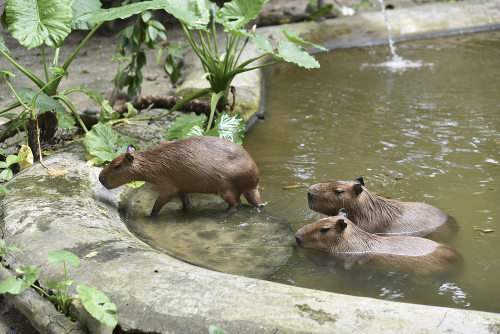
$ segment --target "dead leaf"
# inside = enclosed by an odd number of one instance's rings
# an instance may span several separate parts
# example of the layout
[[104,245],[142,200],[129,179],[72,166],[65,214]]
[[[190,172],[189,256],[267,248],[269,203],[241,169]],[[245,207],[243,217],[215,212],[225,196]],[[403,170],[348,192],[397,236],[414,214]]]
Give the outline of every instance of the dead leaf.
[[18,153],[18,157],[19,156],[26,154],[26,156],[21,160],[18,163],[21,169],[23,169],[32,166],[34,160],[32,152],[29,146],[26,145],[22,145]]
[[495,231],[492,229],[483,229],[477,226],[474,226],[473,229],[475,231],[479,231],[483,233],[491,233]]
[[300,185],[291,185],[287,186],[283,186],[282,189],[289,190],[289,189],[293,189],[301,187]]
[[68,173],[68,171],[66,170],[62,170],[50,168],[48,168],[48,174],[52,176],[62,176]]
[[87,258],[92,258],[98,255],[100,253],[96,251],[93,251],[84,256]]

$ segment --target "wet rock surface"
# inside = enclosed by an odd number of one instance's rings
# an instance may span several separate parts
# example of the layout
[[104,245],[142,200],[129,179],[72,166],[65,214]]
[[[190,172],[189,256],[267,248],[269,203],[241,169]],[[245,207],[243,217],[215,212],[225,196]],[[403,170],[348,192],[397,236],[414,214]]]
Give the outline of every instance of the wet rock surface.
[[295,246],[294,233],[289,223],[283,219],[261,209],[244,204],[240,205],[237,211],[229,215],[224,213],[228,205],[215,195],[191,195],[191,204],[189,210],[182,210],[180,200],[173,200],[162,209],[157,217],[148,217],[152,205],[157,197],[157,193],[153,186],[146,184],[140,188],[129,190],[120,205],[129,229],[147,243],[181,260],[206,268],[232,274],[264,279],[271,275],[286,263]]

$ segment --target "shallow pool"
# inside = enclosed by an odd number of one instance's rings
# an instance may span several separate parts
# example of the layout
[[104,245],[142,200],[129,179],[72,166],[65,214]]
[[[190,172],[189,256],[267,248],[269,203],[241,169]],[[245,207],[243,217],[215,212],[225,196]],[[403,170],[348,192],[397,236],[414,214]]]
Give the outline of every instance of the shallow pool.
[[[464,256],[464,266],[459,273],[446,277],[422,277],[395,271],[385,271],[367,267],[349,270],[331,264],[318,254],[297,250],[283,267],[270,278],[275,281],[310,288],[391,300],[500,312],[500,267],[500,132],[500,31],[468,35],[411,41],[397,44],[398,52],[404,58],[422,63],[422,67],[396,71],[374,65],[386,62],[390,54],[387,46],[335,50],[317,56],[322,66],[320,70],[305,70],[289,65],[275,66],[266,72],[264,113],[267,118],[256,122],[247,135],[244,145],[256,161],[261,173],[261,197],[267,204],[264,210],[281,216],[290,221],[294,230],[323,216],[310,210],[307,205],[306,190],[311,184],[332,180],[351,180],[362,175],[368,189],[381,195],[406,201],[427,202],[440,208],[458,221],[460,230],[447,242]],[[495,231],[487,234],[474,230],[474,226]]]

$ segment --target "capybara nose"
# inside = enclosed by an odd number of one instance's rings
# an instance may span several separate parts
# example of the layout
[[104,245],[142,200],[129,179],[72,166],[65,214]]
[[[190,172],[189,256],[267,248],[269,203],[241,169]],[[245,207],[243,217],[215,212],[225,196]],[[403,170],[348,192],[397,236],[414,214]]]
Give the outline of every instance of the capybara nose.
[[307,193],[307,197],[309,201],[311,201],[313,197],[312,193],[310,192],[312,191],[308,191]]
[[297,236],[295,236],[296,242],[299,247],[301,244],[301,239]]
[[99,176],[99,180],[101,184],[107,188],[105,181],[105,179],[104,175],[100,174]]

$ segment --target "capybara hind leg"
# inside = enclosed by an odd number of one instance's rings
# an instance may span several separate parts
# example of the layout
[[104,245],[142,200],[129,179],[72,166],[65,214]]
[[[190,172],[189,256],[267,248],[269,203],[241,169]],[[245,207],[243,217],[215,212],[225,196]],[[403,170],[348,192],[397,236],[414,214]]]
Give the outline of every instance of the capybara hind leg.
[[228,202],[228,208],[226,212],[227,213],[231,213],[235,211],[236,211],[237,206],[241,203],[240,199],[240,195],[238,192],[229,190],[219,196],[224,200],[227,204]]
[[260,195],[257,189],[258,188],[256,188],[249,191],[243,193],[248,203],[256,207],[261,207],[262,205],[260,198]]
[[187,210],[189,206],[190,202],[189,195],[188,193],[180,193],[179,196],[182,202],[183,206],[183,210]]
[[150,214],[151,217],[156,216],[158,216],[157,215],[162,207],[173,197],[169,195],[170,196],[160,196],[157,198]]

